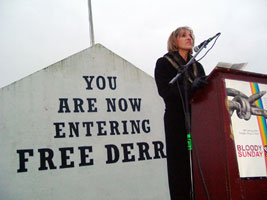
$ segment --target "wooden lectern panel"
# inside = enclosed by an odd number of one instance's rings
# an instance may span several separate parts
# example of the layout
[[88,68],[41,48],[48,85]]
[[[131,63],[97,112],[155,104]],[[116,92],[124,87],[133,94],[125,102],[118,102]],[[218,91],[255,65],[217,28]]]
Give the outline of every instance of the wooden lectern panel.
[[230,117],[226,104],[227,98],[225,87],[225,79],[229,79],[262,83],[267,84],[267,76],[262,74],[252,73],[216,67],[208,77],[209,85],[205,88],[198,91],[192,101],[192,119],[191,126],[193,149],[193,162],[195,197],[196,200],[207,199],[203,181],[201,175],[199,165],[201,168],[207,190],[211,199],[240,199],[253,200],[266,198],[267,194],[267,178],[261,178],[241,179],[239,173],[232,130]]

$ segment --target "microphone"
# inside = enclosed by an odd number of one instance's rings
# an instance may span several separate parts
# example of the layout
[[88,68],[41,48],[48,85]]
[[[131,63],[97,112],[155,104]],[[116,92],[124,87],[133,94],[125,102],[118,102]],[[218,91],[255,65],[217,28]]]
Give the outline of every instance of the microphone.
[[206,45],[215,38],[219,36],[221,33],[220,32],[218,33],[214,36],[210,38],[207,40],[206,40],[197,46],[195,46],[193,50],[196,52],[198,52],[201,47],[205,44]]

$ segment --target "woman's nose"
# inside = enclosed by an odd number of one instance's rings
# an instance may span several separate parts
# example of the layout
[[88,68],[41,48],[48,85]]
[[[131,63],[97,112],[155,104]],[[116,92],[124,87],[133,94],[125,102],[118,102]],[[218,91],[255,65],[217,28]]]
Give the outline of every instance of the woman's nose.
[[191,36],[187,36],[186,39],[192,40],[192,37]]

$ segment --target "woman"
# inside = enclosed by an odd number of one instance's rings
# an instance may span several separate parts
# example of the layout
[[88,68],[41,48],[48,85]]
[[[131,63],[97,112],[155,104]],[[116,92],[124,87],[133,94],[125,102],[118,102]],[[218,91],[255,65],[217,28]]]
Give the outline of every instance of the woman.
[[172,200],[181,199],[190,199],[190,190],[191,186],[190,175],[190,165],[189,154],[187,146],[187,140],[186,136],[187,134],[185,124],[185,115],[184,111],[185,105],[183,104],[185,91],[184,84],[184,79],[186,79],[189,87],[187,91],[190,98],[195,90],[202,86],[206,83],[204,79],[205,75],[204,69],[200,63],[195,62],[188,67],[188,78],[185,78],[184,74],[178,77],[177,83],[169,84],[170,80],[172,80],[183,67],[191,58],[192,50],[194,43],[194,36],[192,30],[188,27],[181,27],[172,32],[168,40],[168,53],[157,60],[155,71],[155,78],[159,94],[163,99],[165,103],[165,111],[164,120],[166,143],[168,173],[170,194]]

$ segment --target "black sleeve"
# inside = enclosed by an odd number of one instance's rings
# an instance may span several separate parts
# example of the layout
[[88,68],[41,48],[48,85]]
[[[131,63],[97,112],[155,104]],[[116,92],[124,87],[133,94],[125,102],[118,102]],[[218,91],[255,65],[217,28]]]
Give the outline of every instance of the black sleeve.
[[159,94],[162,98],[167,99],[170,97],[179,96],[179,92],[178,89],[177,84],[173,83],[175,84],[170,85],[169,82],[176,76],[177,72],[177,71],[166,58],[162,57],[157,60],[156,66],[154,74]]

